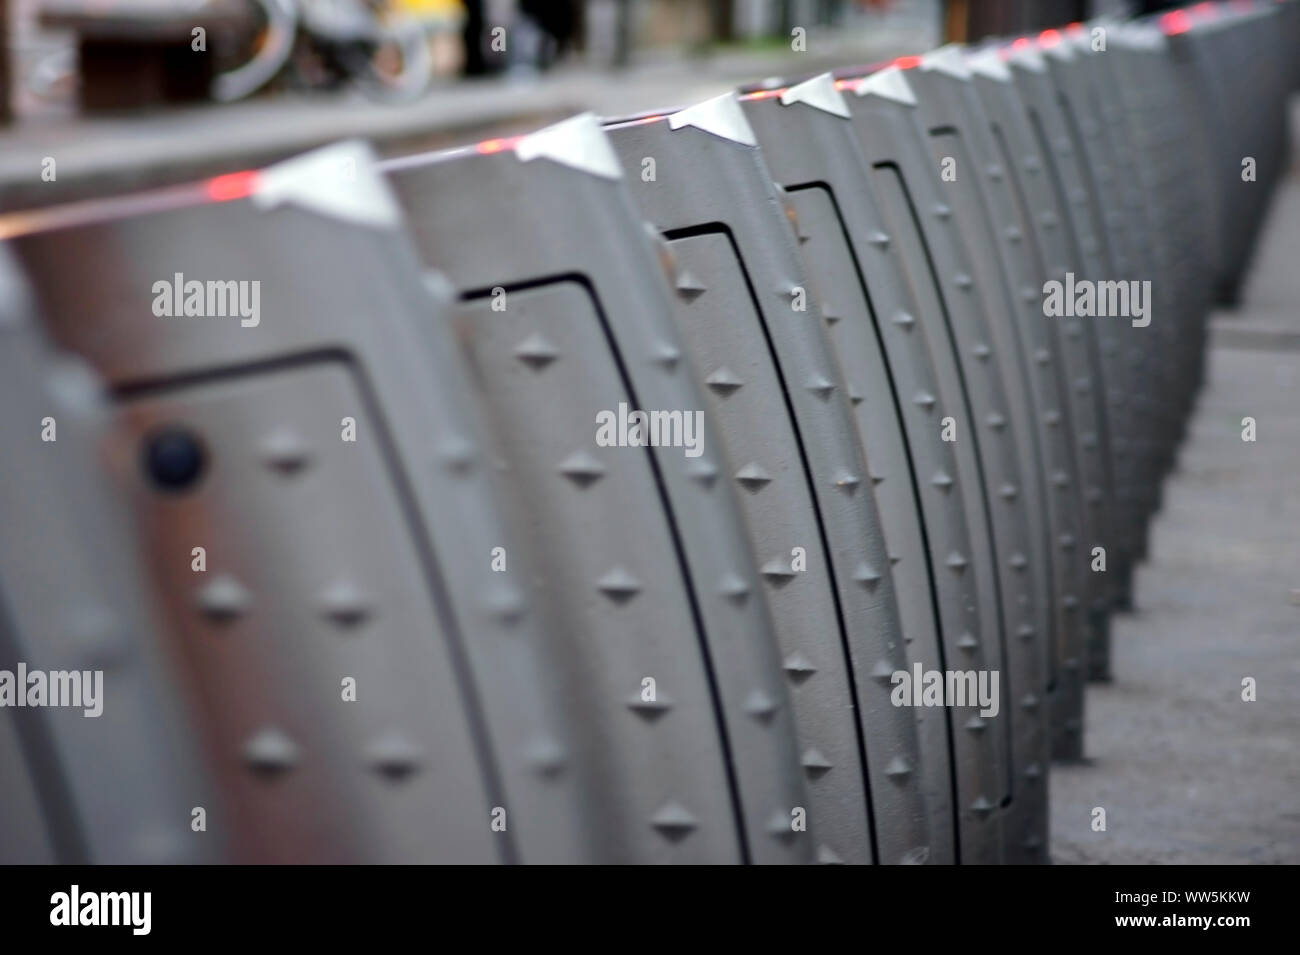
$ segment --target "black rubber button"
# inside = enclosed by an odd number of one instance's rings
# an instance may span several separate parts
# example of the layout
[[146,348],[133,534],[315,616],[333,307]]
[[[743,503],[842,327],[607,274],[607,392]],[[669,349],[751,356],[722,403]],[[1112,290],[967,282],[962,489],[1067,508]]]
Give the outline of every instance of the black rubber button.
[[147,440],[144,448],[143,461],[145,472],[156,486],[167,491],[178,492],[188,490],[197,484],[204,470],[206,457],[202,443],[194,433],[182,427],[166,427],[152,434]]

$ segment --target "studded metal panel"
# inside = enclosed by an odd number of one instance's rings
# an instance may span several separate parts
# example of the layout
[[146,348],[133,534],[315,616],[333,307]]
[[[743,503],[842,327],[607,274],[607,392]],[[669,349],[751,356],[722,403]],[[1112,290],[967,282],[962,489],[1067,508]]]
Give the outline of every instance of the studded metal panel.
[[[238,201],[131,215],[25,236],[15,241],[59,337],[102,369],[128,406],[116,447],[143,513],[159,520],[148,542],[159,584],[173,604],[173,644],[193,666],[194,698],[205,706],[210,758],[222,771],[215,783],[240,800],[231,822],[235,858],[583,860],[595,856],[585,798],[599,769],[572,741],[580,728],[564,720],[566,659],[554,649],[543,607],[530,607],[519,584],[535,572],[501,517],[466,402],[469,389],[443,316],[444,301],[422,282],[416,257],[399,232],[360,227],[292,207],[260,212],[252,202]],[[262,322],[246,330],[230,319],[160,319],[151,314],[152,283],[179,272],[192,278],[260,278]],[[138,440],[146,423],[179,413],[197,436],[221,443],[196,491],[171,497],[140,482]],[[201,577],[189,571],[190,548],[208,546],[209,570]],[[342,677],[357,676],[357,702],[342,702]],[[344,416],[357,419],[356,443],[341,441]],[[508,574],[491,570],[496,546],[508,554]],[[82,280],[74,285],[62,280],[75,260]],[[231,668],[242,658],[258,668],[253,674]],[[88,302],[95,302],[96,323],[84,322]],[[288,686],[301,687],[302,699],[284,696]]]
[[[1046,500],[1051,477],[1043,465],[1029,383],[1030,365],[1051,363],[1051,352],[1026,356],[1013,320],[1019,302],[1013,295],[999,260],[997,234],[984,196],[990,187],[1000,190],[999,199],[1006,199],[1008,172],[999,158],[987,149],[976,129],[983,115],[977,104],[965,103],[962,93],[970,90],[969,81],[932,71],[911,69],[907,75],[917,98],[916,117],[927,134],[929,168],[939,169],[944,161],[955,160],[953,181],[940,178],[940,196],[953,210],[949,220],[967,255],[973,294],[977,297],[993,355],[1002,371],[1003,409],[1008,422],[1007,432],[1019,452],[1022,480],[1015,492],[1024,499],[1029,531],[1025,552],[1035,593],[1044,597],[1036,603],[1034,623],[1040,647],[1049,636],[1054,624],[1050,609],[1056,597],[1052,591],[1052,562],[1057,558],[1051,545]],[[1039,678],[1023,674],[1011,676],[1017,683],[1037,682]]]
[[[1190,159],[1195,149],[1166,48],[1135,50],[1120,44],[1110,51],[1109,60],[1090,53],[1052,66],[1060,84],[1075,90],[1070,102],[1092,102],[1091,117],[1102,116],[1102,148],[1116,155],[1122,181],[1137,189],[1126,204],[1140,277],[1152,281],[1151,326],[1136,329],[1123,322],[1117,331],[1124,352],[1134,357],[1133,372],[1150,395],[1153,413],[1159,416],[1159,428],[1150,436],[1152,468],[1135,495],[1146,519],[1159,508],[1162,479],[1170,469],[1201,379],[1211,272],[1210,253],[1201,240],[1211,227],[1202,213],[1206,206],[1193,189],[1197,175]],[[1089,675],[1099,678],[1109,678],[1109,643],[1093,640],[1089,655]],[[1133,545],[1138,556],[1146,552],[1145,532]]]
[[[682,300],[675,309],[684,342],[713,396],[711,404],[730,459],[740,465],[733,477],[743,491],[740,497],[786,663],[803,767],[809,779],[810,815],[819,828],[819,854],[849,862],[872,862],[867,786],[855,722],[855,700],[844,655],[840,608],[816,510],[779,379],[746,280],[764,281],[743,271],[727,233],[716,233],[679,238],[671,243],[681,283],[692,285],[692,301]],[[861,588],[880,587],[881,570],[865,563],[859,568]],[[892,849],[897,841],[892,814],[884,817],[878,837]],[[839,493],[861,492],[865,475],[845,473]],[[870,739],[870,749],[885,749],[885,740]],[[827,390],[835,387],[833,375],[819,380]],[[792,562],[796,546],[802,551],[797,573]]]
[[[1088,421],[1083,401],[1090,392],[1102,463],[1110,462],[1114,492],[1110,535],[1116,546],[1107,551],[1107,567],[1120,602],[1126,599],[1131,581],[1132,540],[1139,520],[1130,476],[1139,461],[1138,437],[1148,421],[1120,374],[1121,349],[1114,321],[1086,320],[1080,323],[1080,339],[1089,352],[1087,379],[1078,360],[1071,374],[1078,399],[1073,406],[1081,421]],[[1113,173],[1105,172],[1105,182],[1093,181],[1077,141],[1069,128],[1050,75],[1012,59],[1010,68],[1055,196],[1055,207],[1044,210],[1063,215],[1064,270],[1092,280],[1107,280],[1116,272],[1109,264],[1096,196],[1097,188],[1110,182]],[[1080,626],[1076,640],[1063,643],[1058,688],[1052,709],[1053,753],[1056,758],[1077,759],[1083,756],[1083,690],[1089,630]],[[1088,441],[1081,441],[1081,463],[1086,467],[1089,457]],[[1080,427],[1081,437],[1088,436],[1086,423]]]
[[[1005,546],[999,547],[997,503],[1016,499],[1020,485],[1018,470],[1011,466],[1001,473],[991,467],[976,467],[984,463],[974,442],[975,429],[981,425],[995,432],[1006,428],[1006,417],[1001,412],[984,407],[968,394],[955,353],[970,342],[943,341],[945,318],[920,234],[913,230],[911,202],[895,167],[876,169],[873,179],[885,221],[899,249],[899,260],[917,303],[917,320],[930,325],[931,340],[939,343],[934,351],[939,389],[934,396],[936,418],[953,426],[951,438],[959,460],[966,458],[962,471],[980,475],[981,480],[963,482],[968,512],[983,506],[994,547],[986,572],[998,590],[996,624],[986,623],[982,632],[993,635],[986,646],[988,666],[1003,673],[1002,689],[1009,689],[1007,654],[1013,650],[1015,638],[1030,642],[1036,638],[1028,611],[1033,604],[1029,591],[1008,587],[1000,564],[1005,560],[1012,571],[1024,573],[1029,562],[1023,548],[1014,550],[1004,559]],[[1004,709],[995,721],[972,717],[967,728],[978,733],[993,730],[1006,793],[1011,767],[1009,713]],[[984,555],[952,554],[947,562],[952,572],[979,574]],[[969,491],[971,484],[986,489],[978,500]],[[1002,496],[997,490],[1008,487],[1012,489]],[[953,414],[957,408],[965,414]]]
[[[1205,132],[1201,142],[1209,148],[1214,188],[1204,200],[1218,205],[1218,220],[1225,230],[1217,259],[1221,297],[1234,301],[1275,179],[1288,168],[1286,153],[1286,96],[1289,76],[1300,72],[1296,64],[1295,26],[1300,16],[1291,2],[1279,6],[1259,4],[1252,10],[1220,8],[1214,17],[1197,18],[1190,30],[1167,39],[1178,64],[1179,86],[1194,93],[1192,118]],[[1242,179],[1242,159],[1247,156],[1257,159],[1256,181]]]
[[[1181,158],[1198,163],[1197,203],[1209,217],[1213,231],[1204,237],[1210,244],[1218,296],[1229,304],[1236,300],[1243,271],[1274,181],[1289,167],[1285,135],[1287,94],[1293,86],[1285,75],[1287,70],[1300,77],[1300,59],[1293,54],[1300,39],[1300,8],[1288,1],[1274,11],[1262,6],[1242,17],[1238,10],[1220,9],[1218,17],[1194,19],[1191,30],[1166,37],[1168,65],[1174,74],[1173,84],[1184,103],[1182,112],[1196,143],[1190,154]],[[1256,160],[1255,181],[1244,181],[1242,161],[1247,155]]]
[[[853,97],[854,122],[893,234],[901,248],[900,260],[920,301],[920,321],[934,323],[936,340],[950,334],[949,368],[941,376],[945,414],[967,400],[973,428],[957,430],[955,445],[974,448],[986,490],[984,501],[992,528],[1003,625],[995,651],[1004,700],[1014,700],[1024,689],[1022,656],[1034,652],[1036,605],[1048,595],[1036,592],[1031,567],[1029,543],[1034,533],[1029,508],[1022,492],[1024,469],[1007,414],[1008,402],[1000,381],[1010,373],[1007,356],[998,354],[977,297],[976,285],[951,206],[929,157],[912,107],[873,96]],[[1006,764],[1006,795],[1011,797],[1014,768],[1028,765],[1033,758],[1018,748],[1012,729],[1018,715],[1014,707],[1003,707],[992,730],[1005,735],[1013,757]]]
[[[1125,108],[1122,99],[1106,101],[1103,109],[1077,58],[1067,61],[1051,56],[1046,61],[1058,93],[1057,101],[1072,148],[1078,153],[1095,207],[1106,279],[1152,281],[1152,324],[1140,329],[1121,319],[1094,319],[1087,324],[1095,331],[1106,382],[1120,382],[1140,423],[1132,443],[1134,454],[1116,463],[1121,501],[1129,501],[1128,536],[1122,547],[1134,559],[1140,559],[1144,551],[1146,522],[1156,505],[1160,481],[1179,424],[1170,399],[1177,387],[1169,358],[1167,337],[1180,321],[1170,306],[1169,279],[1160,266],[1157,236],[1152,233],[1140,187],[1141,163],[1132,139],[1123,133]],[[1125,54],[1117,49],[1109,62],[1099,64],[1099,73],[1114,69]]]
[[[451,661],[381,448],[373,439],[350,446],[339,439],[339,422],[353,416],[359,435],[378,435],[381,423],[369,413],[354,375],[343,364],[327,362],[170,388],[126,400],[120,407],[126,447],[142,447],[159,428],[183,427],[198,435],[211,459],[211,477],[186,495],[160,490],[141,477],[132,489],[140,527],[153,546],[153,563],[188,680],[201,685],[201,715],[218,778],[235,814],[246,819],[236,854],[249,860],[489,861],[495,856],[488,798],[471,768],[476,762]],[[271,463],[248,433],[251,421],[293,440],[310,464],[286,472]],[[187,552],[195,542],[207,547],[208,571],[193,574]],[[343,705],[340,687],[345,676],[356,680],[356,701]],[[442,820],[465,820],[463,825],[433,825],[433,812]],[[348,826],[349,816],[365,819],[365,828]]]
[[[940,361],[949,345],[917,317],[922,309],[900,266],[900,251],[886,233],[884,218],[868,182],[868,170],[849,121],[803,104],[785,106],[762,99],[743,103],[773,175],[800,205],[800,231],[808,234],[816,225],[817,196],[823,209],[830,207],[833,225],[826,230],[828,247],[838,248],[854,263],[854,273],[836,273],[867,301],[894,386],[918,486],[939,617],[945,667],[957,669],[993,668],[989,647],[998,640],[997,598],[992,567],[992,544],[983,507],[983,485],[972,454],[958,443],[942,441],[940,419],[945,415],[967,422],[962,404],[940,413]],[[954,708],[949,712],[957,806],[959,859],[964,862],[997,861],[1002,852],[1000,801],[1004,780],[998,734],[990,732],[974,708]]]
[[[1160,355],[1170,367],[1175,391],[1164,398],[1173,404],[1175,429],[1166,438],[1164,466],[1168,468],[1200,381],[1206,340],[1205,318],[1209,300],[1212,253],[1206,240],[1213,227],[1196,186],[1198,180],[1197,151],[1190,116],[1193,105],[1186,100],[1166,45],[1150,51],[1119,47],[1114,70],[1091,54],[1081,58],[1080,67],[1091,67],[1092,91],[1096,102],[1119,101],[1124,122],[1113,138],[1126,138],[1138,158],[1136,180],[1142,188],[1154,263],[1165,287],[1155,307],[1162,313]],[[1267,178],[1274,172],[1267,165],[1262,175]]]
[[[1300,77],[1300,59],[1293,54],[1300,39],[1300,8],[1290,1],[1274,8],[1261,5],[1242,16],[1240,8],[1219,10],[1216,17],[1195,19],[1190,30],[1166,37],[1166,46],[1149,66],[1170,71],[1169,85],[1181,104],[1178,117],[1161,117],[1183,121],[1193,145],[1173,158],[1195,164],[1194,182],[1181,184],[1195,195],[1195,206],[1208,220],[1207,232],[1199,237],[1207,243],[1214,270],[1215,293],[1222,302],[1235,303],[1251,247],[1275,181],[1289,166],[1286,135],[1287,95],[1293,87],[1287,72]],[[1243,180],[1243,160],[1248,156],[1255,160],[1255,181]]]
[[[927,479],[915,472],[902,422],[906,413],[897,400],[869,304],[856,277],[857,270],[830,197],[822,188],[791,191],[788,200],[796,211],[801,250],[811,281],[821,297],[832,348],[842,367],[861,440],[870,455],[870,473],[893,571],[909,664],[921,664],[924,670],[943,670],[943,658],[936,589],[928,555],[921,498],[928,493],[950,496],[953,480],[947,471],[937,470]],[[949,714],[918,707],[914,709],[923,752],[923,765],[935,863],[955,861],[955,826]],[[973,644],[974,640],[963,629],[966,612],[958,588],[941,587],[946,612],[955,620],[953,632]]]
[[[1099,169],[1094,179],[1069,128],[1057,98],[1055,85],[1046,72],[1031,69],[1012,61],[1011,68],[1030,128],[1046,167],[1059,210],[1064,214],[1065,268],[1077,276],[1105,278],[1111,269],[1110,252],[1096,197],[1099,188],[1112,188],[1115,174],[1109,165]],[[1115,490],[1115,532],[1122,551],[1107,562],[1121,579],[1125,575],[1123,545],[1131,533],[1131,489],[1121,488],[1121,473],[1136,457],[1135,444],[1139,415],[1120,376],[1120,342],[1111,324],[1094,321],[1082,323],[1082,340],[1088,345],[1096,381],[1091,388],[1103,449],[1102,460],[1113,462]],[[1100,124],[1089,131],[1100,136]]]
[[[1044,446],[1055,449],[1055,460],[1072,461],[1065,473],[1078,475],[1078,480],[1063,488],[1053,485],[1053,500],[1061,533],[1069,533],[1073,523],[1081,542],[1077,561],[1055,565],[1060,585],[1056,607],[1058,628],[1049,657],[1052,696],[1056,691],[1064,647],[1081,645],[1082,636],[1066,632],[1083,624],[1081,616],[1065,611],[1065,596],[1091,592],[1092,547],[1106,545],[1100,529],[1109,526],[1113,493],[1107,457],[1103,452],[1093,384],[1095,376],[1083,319],[1075,317],[1045,323],[1039,307],[1041,289],[1046,280],[1063,281],[1067,271],[1079,272],[1076,247],[1060,204],[1053,169],[1040,150],[1016,85],[977,75],[971,81],[987,110],[1002,157],[1016,186],[1009,223],[1001,236],[1006,243],[1022,243],[1031,256],[1037,279],[1024,285],[1033,286],[1034,298],[1031,306],[1026,293],[1022,336],[1036,348],[1055,346],[1056,361],[1036,368],[1055,367],[1063,418],[1061,434],[1072,438],[1072,447],[1054,445],[1050,436]],[[1051,387],[1045,379],[1035,376],[1032,384],[1045,393]],[[1084,501],[1082,514],[1077,509],[1080,490]],[[1056,431],[1055,425],[1045,417],[1042,422]],[[1040,406],[1048,407],[1049,395]]]
[[[510,149],[494,154],[404,161],[389,167],[424,260],[446,272],[462,295],[570,276],[587,285],[602,321],[602,336],[589,335],[572,361],[579,377],[588,362],[616,362],[621,371],[622,393],[604,391],[582,417],[593,432],[596,411],[616,409],[620,393],[630,396],[639,410],[704,411],[703,454],[687,458],[680,447],[659,447],[652,456],[661,492],[660,512],[679,548],[678,562],[653,569],[659,575],[680,575],[696,613],[695,632],[673,633],[682,664],[709,665],[722,725],[692,724],[683,730],[694,738],[712,738],[720,731],[728,751],[745,857],[759,862],[812,861],[817,835],[812,825],[805,832],[792,828],[807,798],[777,641],[735,497],[737,486],[719,478],[742,467],[726,458],[706,401],[693,380],[671,315],[672,298],[650,234],[642,230],[623,184],[546,159],[523,160]],[[643,825],[682,821],[665,836],[726,824],[715,815],[678,799]],[[694,747],[668,753],[660,776],[679,789],[701,770]],[[609,728],[613,739],[637,738],[639,730],[626,723]],[[622,700],[627,692],[621,685],[593,688]],[[555,228],[581,213],[582,229]],[[593,520],[623,521],[621,508]],[[724,837],[699,833],[701,841]]]
[[526,503],[527,542],[540,561],[529,587],[536,597],[557,603],[557,624],[568,629],[563,653],[572,669],[566,702],[581,725],[596,733],[605,774],[593,799],[591,823],[604,833],[599,858],[626,861],[720,861],[739,858],[722,753],[716,732],[704,732],[714,720],[709,688],[695,650],[689,596],[680,573],[649,453],[645,449],[596,446],[596,414],[604,408],[636,407],[609,349],[592,347],[605,334],[587,287],[573,280],[509,292],[505,307],[494,309],[492,297],[476,299],[457,308],[456,330],[490,413],[495,441],[491,451],[515,500]]
[[996,145],[989,119],[970,80],[923,68],[907,73],[916,93],[920,118],[930,131],[931,152],[936,166],[948,157],[956,158],[956,180],[942,182],[954,208],[954,219],[965,236],[978,286],[984,290],[985,311],[996,351],[1006,358],[1012,373],[1006,379],[1009,414],[1028,471],[1024,488],[1032,512],[1040,508],[1045,537],[1032,559],[1051,580],[1045,587],[1050,599],[1039,606],[1038,639],[1026,652],[1011,656],[1013,695],[1006,701],[1018,711],[1013,727],[1021,760],[1017,765],[1007,823],[1008,861],[1040,861],[1048,839],[1046,802],[1041,791],[1042,768],[1049,756],[1046,696],[1048,644],[1057,640],[1056,626],[1071,624],[1073,615],[1063,612],[1064,597],[1079,593],[1071,568],[1084,560],[1079,523],[1083,508],[1068,419],[1063,412],[1062,363],[1053,326],[1043,318],[1041,290],[1045,277],[1031,254],[1032,230],[1018,212],[1018,172]]
[[[814,654],[827,664],[826,677],[850,691],[842,701],[821,685],[821,674],[791,685],[806,747],[833,729],[843,751],[857,734],[842,705],[857,705],[880,861],[920,860],[933,852],[933,838],[926,830],[922,784],[948,789],[947,750],[920,752],[914,715],[889,703],[890,685],[873,676],[874,669],[908,665],[889,554],[881,532],[873,489],[885,473],[863,459],[845,386],[821,325],[821,310],[800,266],[794,234],[759,150],[691,127],[674,131],[668,122],[615,127],[609,134],[628,171],[632,190],[646,217],[669,236],[677,265],[679,300],[677,314],[685,342],[719,409],[718,418],[733,461],[757,465],[773,481],[742,496],[764,576],[774,558],[786,564],[796,534],[811,557],[807,571],[793,578],[768,577],[775,589],[771,596],[786,659]],[[866,800],[860,769],[832,781],[839,800]],[[658,175],[649,183],[635,174],[647,154],[656,157]],[[837,839],[848,838],[856,814],[840,810]],[[932,623],[913,637],[934,647]],[[729,370],[735,381],[710,380],[720,368]],[[837,842],[824,840],[827,849],[837,853]],[[844,676],[846,647],[851,677]],[[932,778],[927,759],[937,762]]]
[[[87,718],[84,707],[8,708],[0,715],[0,863],[57,862],[134,864],[212,861],[226,840],[222,832],[223,804],[202,782],[192,727],[177,704],[151,608],[143,598],[136,543],[121,518],[121,502],[104,481],[104,410],[99,385],[84,365],[52,351],[30,322],[25,298],[7,253],[0,260],[0,438],[6,447],[0,504],[0,667],[14,673],[20,661],[31,671],[101,671],[100,715]],[[195,833],[190,827],[195,806],[208,811],[209,832]],[[46,417],[53,419],[54,441],[42,440]]]
[[[1210,292],[1216,293],[1220,286],[1229,287],[1235,282],[1229,273],[1228,256],[1230,237],[1244,223],[1229,221],[1225,205],[1227,197],[1223,189],[1220,142],[1226,135],[1222,125],[1227,119],[1226,111],[1220,108],[1219,91],[1216,83],[1218,70],[1202,72],[1200,66],[1199,34],[1193,32],[1167,38],[1170,68],[1174,72],[1185,120],[1193,140],[1188,158],[1195,168],[1195,179],[1191,185],[1207,227],[1200,237],[1210,258],[1211,274],[1205,278],[1214,284]],[[1231,176],[1240,179],[1239,157]],[[1288,3],[1285,9],[1300,11],[1300,7]]]

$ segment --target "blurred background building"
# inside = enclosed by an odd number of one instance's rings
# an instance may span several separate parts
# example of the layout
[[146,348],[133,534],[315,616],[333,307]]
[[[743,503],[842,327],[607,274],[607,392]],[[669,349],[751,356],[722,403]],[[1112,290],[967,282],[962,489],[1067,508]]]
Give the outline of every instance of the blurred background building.
[[[672,106],[712,96],[757,77],[801,76],[851,63],[871,63],[932,48],[945,40],[972,40],[1160,5],[1112,0],[0,0],[0,207],[21,208],[209,175],[278,159],[343,137],[363,136],[386,152],[433,148],[523,130],[585,108],[611,116]],[[57,159],[57,180],[38,175],[47,157]]]
[[[273,41],[277,19],[292,11],[300,23],[286,70],[258,88],[311,86],[321,79],[311,67],[313,40],[362,37],[380,25],[409,24],[423,32],[431,49],[431,89],[458,77],[509,74],[516,78],[556,67],[626,68],[683,56],[707,56],[738,52],[791,52],[792,30],[804,30],[806,50],[832,42],[851,49],[855,40],[922,48],[944,39],[964,40],[1025,30],[1143,6],[1118,0],[0,0],[4,63],[4,109],[20,117],[51,113],[75,104],[121,108],[160,100],[205,98],[211,74],[233,67]],[[194,27],[205,29],[204,49],[194,49]]]

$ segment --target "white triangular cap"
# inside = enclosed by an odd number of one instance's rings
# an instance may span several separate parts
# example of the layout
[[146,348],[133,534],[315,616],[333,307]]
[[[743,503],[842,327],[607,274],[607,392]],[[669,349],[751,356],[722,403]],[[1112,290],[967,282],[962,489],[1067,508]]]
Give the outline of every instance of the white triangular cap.
[[1011,82],[1013,78],[998,50],[994,48],[989,48],[972,55],[967,59],[967,64],[972,73],[1003,82]]
[[692,126],[722,138],[749,146],[757,146],[757,140],[735,93],[728,92],[678,111],[668,117],[670,126],[674,131],[686,126]]
[[849,109],[831,73],[826,72],[788,88],[780,96],[781,105],[789,106],[794,103],[801,103],[846,119],[851,117]]
[[514,152],[518,160],[522,162],[545,159],[600,177],[617,180],[622,178],[622,167],[596,115],[591,112],[585,112],[524,136],[516,143]]
[[1062,33],[1061,42],[1053,46],[1040,46],[1044,55],[1054,57],[1059,60],[1066,61],[1071,61],[1075,59],[1077,54],[1072,45],[1067,41],[1066,37]]
[[1098,24],[1087,23],[1078,29],[1065,31],[1065,43],[1075,49],[1076,52],[1091,53],[1092,31]]
[[387,184],[376,168],[374,152],[366,142],[349,140],[318,149],[259,170],[250,199],[257,208],[268,209],[283,205],[296,205],[326,216],[378,228],[397,228],[401,222],[400,209]]
[[1008,60],[1011,64],[1040,73],[1045,72],[1047,67],[1040,50],[1031,44],[1018,48],[1012,46]]
[[966,62],[965,54],[962,45],[953,43],[946,45],[923,55],[920,61],[920,69],[937,72],[962,80],[970,80],[971,72]]
[[889,66],[865,77],[852,88],[856,96],[874,95],[911,106],[916,106],[916,98],[902,70],[896,66]]

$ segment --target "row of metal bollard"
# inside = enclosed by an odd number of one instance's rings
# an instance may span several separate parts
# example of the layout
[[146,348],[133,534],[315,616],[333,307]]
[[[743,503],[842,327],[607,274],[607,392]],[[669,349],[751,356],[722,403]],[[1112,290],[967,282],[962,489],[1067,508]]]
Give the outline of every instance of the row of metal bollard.
[[1132,574],[1203,374],[1207,310],[1234,293],[1285,156],[1284,103],[1297,84],[1300,3],[1201,4],[1145,22],[1103,21],[750,89],[661,114],[603,121],[586,114],[520,138],[380,162],[351,142],[268,168],[144,194],[0,216],[0,419],[6,444],[0,548],[0,729],[0,861],[1047,863],[1049,762],[1083,757],[1085,681],[1110,677],[1108,617],[1132,602]]

